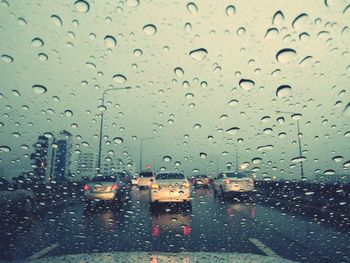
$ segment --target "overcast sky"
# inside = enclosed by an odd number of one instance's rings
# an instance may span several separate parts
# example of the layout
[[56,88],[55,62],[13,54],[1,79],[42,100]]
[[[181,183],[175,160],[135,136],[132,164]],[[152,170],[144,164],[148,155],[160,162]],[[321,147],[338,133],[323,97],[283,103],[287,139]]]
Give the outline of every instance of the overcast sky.
[[[126,162],[128,155],[138,171],[140,138],[153,136],[155,138],[144,143],[144,164],[156,161],[157,166],[175,170],[175,162],[182,163],[178,168],[190,176],[195,168],[204,173],[216,170],[216,157],[219,157],[219,169],[224,171],[226,162],[236,163],[234,142],[238,146],[239,162],[249,162],[259,176],[267,175],[285,179],[300,179],[298,164],[293,158],[299,157],[297,139],[296,119],[277,110],[300,113],[301,138],[305,173],[311,178],[328,170],[344,174],[350,166],[350,6],[348,1],[334,0],[253,1],[149,1],[43,1],[1,0],[0,6],[0,164],[6,177],[10,177],[30,168],[29,154],[33,151],[32,146],[39,134],[65,129],[73,134],[74,148],[73,159],[79,151],[97,153],[101,98],[103,91],[111,87],[133,87],[129,90],[110,91],[106,96],[104,151],[110,150],[113,159],[121,158]],[[171,162],[164,162],[163,156],[171,156]],[[123,143],[117,144],[116,137],[123,138]]]

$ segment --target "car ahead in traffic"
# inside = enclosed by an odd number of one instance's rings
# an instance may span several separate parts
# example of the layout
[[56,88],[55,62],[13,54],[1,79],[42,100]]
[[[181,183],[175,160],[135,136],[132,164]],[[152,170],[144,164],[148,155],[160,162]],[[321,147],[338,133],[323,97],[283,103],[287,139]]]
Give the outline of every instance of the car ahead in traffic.
[[196,175],[192,178],[192,182],[193,186],[197,188],[198,187],[204,187],[208,188],[209,186],[209,179],[207,175]]
[[141,189],[145,188],[149,188],[151,185],[152,180],[154,180],[154,175],[152,171],[141,171],[138,178],[138,187]]
[[188,180],[183,173],[177,172],[161,172],[156,174],[155,178],[152,182],[150,192],[150,201],[151,207],[158,203],[165,202],[183,203],[189,206],[190,202],[190,184]]
[[131,182],[129,176],[124,172],[119,172],[109,175],[98,175],[94,177],[88,182],[83,186],[84,194],[84,199],[88,207],[93,205],[96,202],[102,201],[106,202],[110,202],[116,204],[121,204],[127,202],[127,198],[130,191],[131,186]]
[[34,208],[35,197],[34,193],[30,190],[25,189],[17,188],[7,180],[0,176],[0,207],[2,215],[6,215],[10,213],[28,214],[32,212]]
[[234,195],[240,195],[244,194],[247,195],[251,195],[254,189],[254,181],[249,172],[250,171],[227,171],[219,174],[214,180],[213,185],[215,195],[224,196],[229,194]]

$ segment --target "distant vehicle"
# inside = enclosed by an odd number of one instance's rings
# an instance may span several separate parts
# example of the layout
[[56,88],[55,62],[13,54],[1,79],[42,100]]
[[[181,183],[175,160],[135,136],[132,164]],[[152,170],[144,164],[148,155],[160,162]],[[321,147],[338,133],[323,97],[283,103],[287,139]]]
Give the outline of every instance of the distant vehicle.
[[137,176],[133,176],[131,179],[131,184],[134,186],[138,186],[138,180]]
[[215,178],[213,183],[214,193],[218,195],[223,196],[227,194],[250,194],[253,192],[254,188],[254,181],[249,172],[247,171],[226,171],[228,172],[223,172],[218,175],[217,178]]
[[152,180],[154,180],[154,175],[152,171],[141,171],[138,178],[138,186],[140,189],[145,188],[150,188]]
[[119,172],[109,175],[99,175],[94,177],[87,183],[83,187],[84,193],[84,197],[85,201],[88,206],[92,206],[95,202],[104,201],[111,202],[115,204],[125,203],[127,201],[127,197],[130,191],[131,186],[131,182],[129,176],[124,172]]
[[209,179],[207,175],[195,175],[192,180],[192,184],[196,187],[209,187]]
[[157,173],[151,185],[150,194],[150,198],[151,206],[153,206],[157,203],[162,202],[179,202],[187,204],[190,204],[190,184],[188,180],[183,173],[177,172],[160,172],[162,173]]
[[25,189],[15,189],[15,187],[3,177],[0,177],[0,208],[2,214],[11,213],[21,213],[28,214],[32,212],[34,208],[35,195],[32,191]]

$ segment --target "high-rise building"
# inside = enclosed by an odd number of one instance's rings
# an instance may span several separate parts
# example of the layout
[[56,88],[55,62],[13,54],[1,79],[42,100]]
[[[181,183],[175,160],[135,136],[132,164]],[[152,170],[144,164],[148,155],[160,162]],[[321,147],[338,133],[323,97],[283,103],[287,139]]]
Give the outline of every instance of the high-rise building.
[[96,169],[95,167],[96,161],[93,153],[92,153],[83,152],[78,154],[77,158],[73,161],[72,170],[74,173],[75,177],[79,180],[83,177],[87,176],[87,177],[91,178],[92,177],[96,174]]
[[38,141],[33,145],[34,149],[34,153],[32,153],[30,157],[32,161],[32,166],[34,170],[34,174],[35,178],[41,180],[45,180],[47,173],[48,164],[50,156],[49,155],[50,147],[49,138],[42,135],[38,136]]
[[72,145],[72,134],[67,131],[63,130],[59,134],[55,140],[55,145],[56,149],[54,151],[54,160],[53,177],[52,179],[58,182],[62,182],[63,181],[69,176],[70,172],[70,161]]

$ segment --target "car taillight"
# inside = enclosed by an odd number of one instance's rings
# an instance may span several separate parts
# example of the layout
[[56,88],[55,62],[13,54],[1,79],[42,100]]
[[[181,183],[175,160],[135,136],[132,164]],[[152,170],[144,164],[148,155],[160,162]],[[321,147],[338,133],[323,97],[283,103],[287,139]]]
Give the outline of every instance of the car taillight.
[[159,189],[160,188],[158,184],[151,184],[151,188],[154,189]]
[[181,187],[184,188],[189,188],[190,186],[189,182],[185,182],[183,183],[182,183]]
[[152,236],[154,237],[158,237],[159,235],[159,226],[154,226],[152,229]]
[[191,233],[191,227],[187,226],[184,226],[183,229],[183,235],[185,236],[189,236]]
[[117,184],[113,184],[111,188],[111,190],[117,190],[118,189],[118,185]]
[[92,189],[91,188],[89,185],[84,185],[83,188],[84,191],[88,191]]

